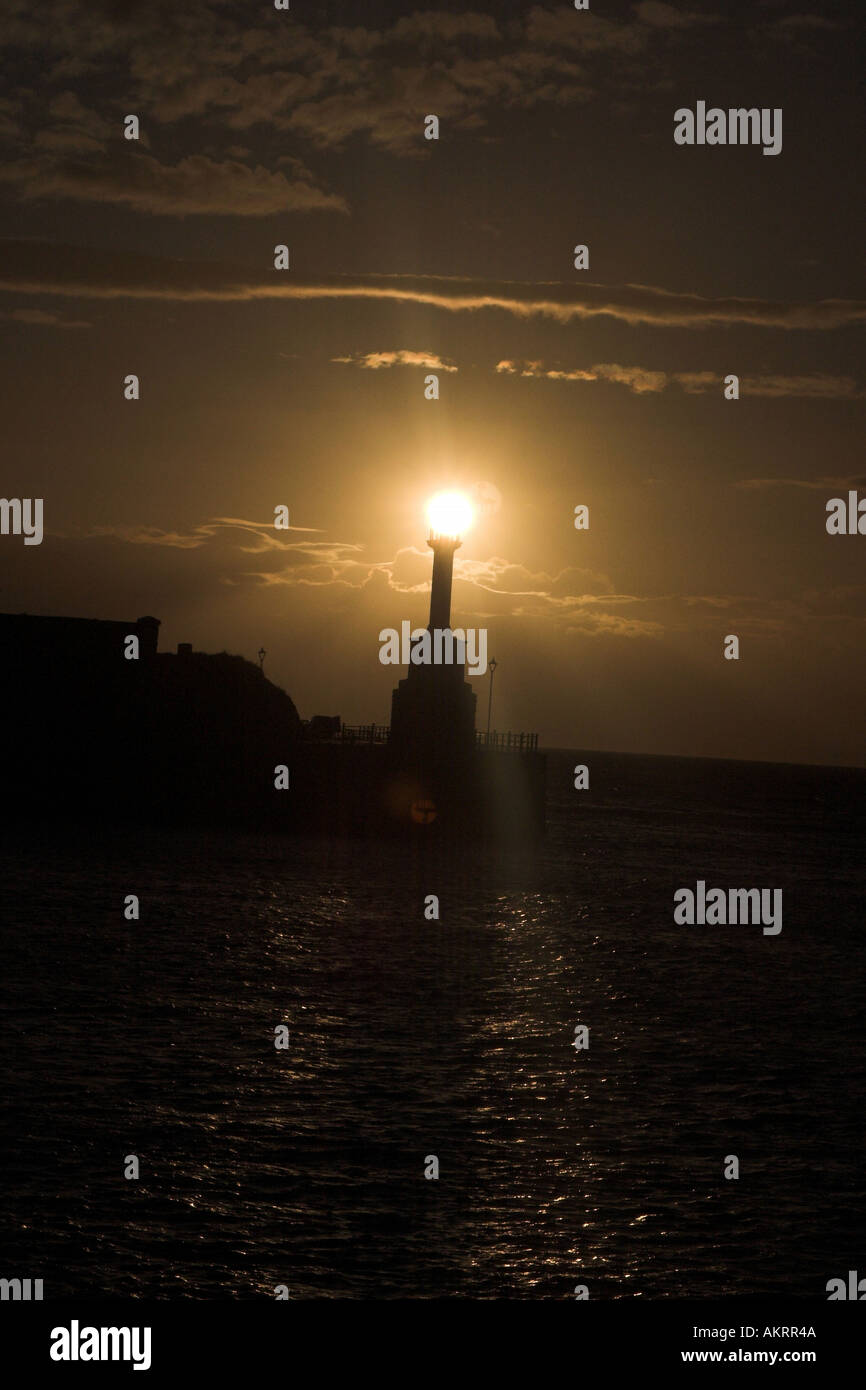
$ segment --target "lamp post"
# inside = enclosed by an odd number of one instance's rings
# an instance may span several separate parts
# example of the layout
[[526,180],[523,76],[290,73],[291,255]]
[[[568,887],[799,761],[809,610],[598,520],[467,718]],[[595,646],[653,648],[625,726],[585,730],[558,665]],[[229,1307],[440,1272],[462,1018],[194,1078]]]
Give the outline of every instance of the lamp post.
[[493,684],[495,672],[498,662],[492,658],[489,664],[490,680],[488,708],[487,735],[489,740],[491,725],[492,699],[493,693]]

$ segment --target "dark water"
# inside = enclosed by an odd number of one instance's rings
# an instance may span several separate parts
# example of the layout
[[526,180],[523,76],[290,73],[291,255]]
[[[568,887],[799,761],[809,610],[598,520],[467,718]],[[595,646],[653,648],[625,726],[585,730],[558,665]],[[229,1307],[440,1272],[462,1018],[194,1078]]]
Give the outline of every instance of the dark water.
[[[826,1299],[826,1280],[866,1266],[866,1090],[863,833],[866,822],[866,772],[592,754],[592,792],[572,790],[573,753],[549,757],[550,829],[539,855],[424,850],[229,834],[84,832],[6,838],[2,860],[4,1101],[2,1275],[45,1279],[45,1294],[253,1298],[286,1283],[293,1297],[569,1297],[580,1282],[597,1298],[789,1294]],[[764,937],[760,926],[676,927],[672,894],[701,878],[710,886],[783,889],[782,934]],[[141,896],[141,921],[123,920],[125,894]],[[591,1028],[588,1053],[570,1046],[577,1022]],[[440,896],[441,921],[424,921],[424,896]],[[123,1179],[125,1155],[140,1157],[140,1181]],[[289,1025],[290,1050],[274,1050],[274,1027]],[[740,1180],[723,1179],[728,1154],[740,1157]],[[439,1157],[440,1180],[424,1180],[426,1155]]]

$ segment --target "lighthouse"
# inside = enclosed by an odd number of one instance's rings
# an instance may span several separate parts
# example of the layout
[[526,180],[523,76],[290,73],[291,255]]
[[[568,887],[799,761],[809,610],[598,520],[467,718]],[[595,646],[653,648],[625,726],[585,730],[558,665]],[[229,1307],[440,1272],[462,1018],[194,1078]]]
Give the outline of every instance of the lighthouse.
[[427,537],[427,543],[433,552],[433,564],[430,609],[428,629],[432,632],[436,629],[444,630],[450,628],[450,613],[454,554],[463,542],[459,535],[449,536],[431,530]]
[[465,658],[461,643],[433,641],[435,633],[450,633],[454,555],[462,543],[462,530],[471,520],[471,509],[465,499],[448,494],[430,503],[427,543],[433,553],[433,561],[428,630],[431,635],[431,647],[440,654],[443,650],[455,658],[416,664],[410,660],[408,672],[393,692],[389,742],[393,759],[402,770],[442,785],[443,779],[452,785],[474,755],[476,696],[465,676]]
[[408,670],[393,691],[388,745],[384,752],[383,800],[389,820],[422,837],[445,835],[461,840],[490,835],[526,844],[544,832],[545,758],[537,750],[535,736],[500,735],[500,741],[478,746],[475,730],[476,696],[466,672],[483,671],[471,648],[483,646],[486,665],[486,630],[457,630],[467,643],[456,639],[450,626],[454,559],[473,514],[470,503],[455,493],[435,497],[428,508],[427,544],[432,553],[432,575],[428,627],[412,631],[409,621],[401,624],[406,639],[399,644],[400,659]]

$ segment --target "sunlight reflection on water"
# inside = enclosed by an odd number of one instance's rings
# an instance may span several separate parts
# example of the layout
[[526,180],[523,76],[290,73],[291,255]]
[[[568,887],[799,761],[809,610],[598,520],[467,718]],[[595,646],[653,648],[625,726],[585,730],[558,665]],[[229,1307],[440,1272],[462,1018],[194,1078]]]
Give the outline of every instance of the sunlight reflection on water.
[[[4,862],[3,913],[12,924],[8,969],[16,1066],[9,1071],[12,1125],[3,1232],[8,1263],[50,1268],[55,1292],[252,1297],[287,1282],[293,1297],[570,1297],[579,1281],[600,1298],[813,1291],[837,1268],[854,1268],[855,1212],[863,1210],[862,1119],[853,1099],[863,1091],[864,979],[850,968],[862,906],[850,804],[824,823],[787,812],[730,837],[743,806],[671,791],[679,832],[658,828],[658,770],[636,758],[627,768],[634,785],[577,812],[566,792],[552,795],[550,834],[538,857],[471,850],[454,857],[251,836],[153,835],[12,851]],[[785,887],[785,931],[776,943],[750,933],[689,935],[672,925],[672,889],[699,876],[751,884],[758,863],[762,881]],[[119,923],[117,905],[133,882],[146,905],[140,924]],[[722,1159],[739,1152],[747,1180],[723,1182]],[[141,1181],[118,1180],[124,1153],[141,1156]],[[833,933],[825,931],[825,884],[833,876]],[[439,893],[440,921],[424,920],[424,897]],[[575,1024],[590,1026],[589,1051],[572,1047]],[[274,1026],[289,1026],[290,1050],[274,1051]],[[423,1179],[427,1154],[439,1156],[439,1181]],[[94,853],[101,865],[97,892],[90,871]]]

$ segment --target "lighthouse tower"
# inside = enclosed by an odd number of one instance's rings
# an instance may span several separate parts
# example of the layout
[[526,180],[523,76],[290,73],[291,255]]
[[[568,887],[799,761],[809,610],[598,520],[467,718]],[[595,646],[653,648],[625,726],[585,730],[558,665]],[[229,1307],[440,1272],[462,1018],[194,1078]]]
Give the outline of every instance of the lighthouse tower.
[[463,542],[459,535],[452,536],[441,534],[431,530],[427,537],[427,544],[434,552],[430,609],[428,630],[449,628],[454,554]]
[[429,663],[410,663],[407,675],[393,692],[389,743],[395,760],[404,770],[427,776],[458,775],[474,754],[476,696],[465,676],[465,655],[462,643],[451,641],[450,614],[454,554],[462,543],[462,536],[431,529],[426,542],[433,552],[433,568],[428,631],[431,635]]

